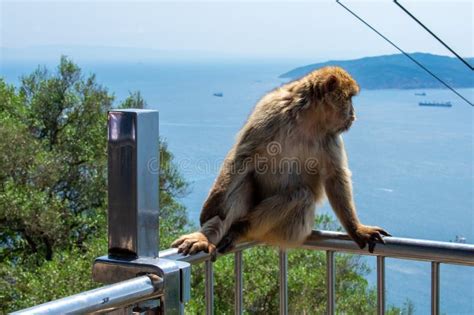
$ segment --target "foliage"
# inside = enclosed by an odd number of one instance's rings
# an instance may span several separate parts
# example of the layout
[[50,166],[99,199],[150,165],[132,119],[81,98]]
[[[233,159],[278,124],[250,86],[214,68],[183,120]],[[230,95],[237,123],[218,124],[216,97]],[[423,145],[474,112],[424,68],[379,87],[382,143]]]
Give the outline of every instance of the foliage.
[[[97,83],[94,74],[84,78],[80,69],[69,59],[62,57],[56,72],[51,73],[42,68],[23,78],[18,89],[0,80],[0,196],[0,313],[20,309],[90,289],[100,285],[91,281],[91,264],[95,258],[107,253],[106,234],[106,112],[112,108],[115,97]],[[291,314],[322,314],[325,309],[325,257],[323,252],[294,250],[289,252],[289,305]],[[275,248],[261,246],[244,252],[244,301],[248,314],[274,314],[278,312],[278,260]],[[173,163],[173,158],[165,142],[160,142],[160,239],[162,248],[167,248],[173,239],[192,228],[186,218],[186,210],[177,198],[187,193],[187,184]],[[337,286],[336,291],[338,314],[375,314],[375,292],[363,277],[369,272],[368,266],[355,255],[337,255]],[[219,259],[215,264],[216,314],[233,314],[233,256],[229,255]],[[202,314],[204,309],[204,290],[203,265],[193,266],[192,288],[194,297],[185,310],[191,314]],[[139,92],[134,92],[117,107],[145,108],[147,104]],[[318,224],[323,228],[335,228],[328,216],[318,217]],[[400,314],[400,309],[391,307],[386,314]],[[410,303],[405,309],[413,308]]]
[[55,249],[68,247],[72,245],[80,247],[88,237],[104,227],[106,182],[104,174],[106,170],[104,146],[106,118],[105,112],[111,107],[113,97],[108,94],[107,90],[96,83],[94,75],[82,80],[80,70],[72,62],[63,57],[56,73],[51,76],[46,69],[40,68],[30,75],[23,78],[18,93],[1,81],[0,89],[3,98],[13,97],[14,102],[0,103],[0,133],[2,141],[0,147],[6,154],[2,156],[0,196],[0,221],[2,225],[0,240],[2,244],[6,244],[2,251],[2,259],[33,260],[39,265],[43,259],[52,260]]

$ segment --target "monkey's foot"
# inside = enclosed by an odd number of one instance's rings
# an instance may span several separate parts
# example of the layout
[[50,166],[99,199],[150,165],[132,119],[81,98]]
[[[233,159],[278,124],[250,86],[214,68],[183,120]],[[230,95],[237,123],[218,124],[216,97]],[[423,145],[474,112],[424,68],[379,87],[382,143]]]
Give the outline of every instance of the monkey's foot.
[[214,244],[210,243],[206,236],[200,232],[193,233],[182,236],[175,241],[170,245],[173,247],[178,248],[178,253],[182,253],[185,255],[190,254],[194,254],[201,251],[215,255],[216,248]]
[[370,253],[373,253],[376,243],[379,242],[384,244],[385,242],[382,236],[392,236],[382,228],[376,226],[372,226],[360,225],[355,232],[351,235],[354,240],[359,246],[362,250],[368,243],[368,249]]

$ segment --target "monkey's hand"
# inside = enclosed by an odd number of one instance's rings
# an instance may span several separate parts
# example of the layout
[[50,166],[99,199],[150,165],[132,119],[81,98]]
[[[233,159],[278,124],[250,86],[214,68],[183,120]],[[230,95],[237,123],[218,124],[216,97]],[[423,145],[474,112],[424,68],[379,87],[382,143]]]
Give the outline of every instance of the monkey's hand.
[[382,236],[392,236],[382,228],[375,226],[365,226],[367,225],[359,225],[354,233],[351,233],[351,236],[353,239],[359,246],[362,250],[368,243],[368,249],[370,253],[373,253],[376,243],[379,242],[384,244],[385,242]]
[[182,236],[175,241],[170,245],[173,247],[178,248],[178,253],[182,253],[185,255],[189,254],[193,254],[202,251],[212,254],[214,258],[216,251],[216,246],[210,242],[204,234],[200,232],[193,233]]

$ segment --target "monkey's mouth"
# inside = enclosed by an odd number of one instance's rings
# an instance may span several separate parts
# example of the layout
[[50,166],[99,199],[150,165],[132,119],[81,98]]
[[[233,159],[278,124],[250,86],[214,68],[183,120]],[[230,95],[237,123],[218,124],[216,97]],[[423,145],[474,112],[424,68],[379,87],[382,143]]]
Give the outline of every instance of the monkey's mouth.
[[344,132],[349,130],[353,123],[354,119],[352,118],[351,118],[347,120],[346,121],[343,125],[339,130],[339,132]]

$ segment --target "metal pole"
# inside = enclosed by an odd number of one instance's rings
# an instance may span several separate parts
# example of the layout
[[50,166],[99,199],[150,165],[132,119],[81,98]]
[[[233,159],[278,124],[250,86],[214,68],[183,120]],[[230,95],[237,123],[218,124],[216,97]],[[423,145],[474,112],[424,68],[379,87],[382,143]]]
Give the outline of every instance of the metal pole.
[[129,259],[140,257],[157,257],[159,250],[158,230],[159,224],[159,186],[159,146],[158,111],[131,109],[130,110],[110,111],[108,115],[108,224],[109,256],[113,257]]
[[279,280],[280,286],[279,290],[280,306],[280,315],[288,315],[288,287],[287,276],[288,262],[288,258],[286,250],[280,248],[279,255]]
[[213,264],[211,260],[206,260],[205,265],[205,274],[206,278],[205,287],[206,309],[206,315],[213,315],[214,313],[214,285],[213,280]]
[[159,172],[160,168],[159,153],[159,116],[157,110],[124,109],[109,111],[108,116],[108,244],[108,256],[99,257],[95,260],[93,268],[93,277],[95,281],[106,283],[114,283],[128,279],[144,274],[153,274],[162,278],[165,286],[163,294],[160,298],[160,311],[164,314],[179,314],[183,312],[183,304],[189,296],[189,273],[190,265],[158,258],[159,248]]
[[84,292],[61,299],[53,301],[12,313],[18,315],[46,314],[50,315],[71,313],[80,314],[115,308],[133,303],[139,300],[153,295],[159,283],[154,283],[150,277],[146,276],[142,276],[136,278]]
[[385,257],[381,256],[377,256],[377,314],[380,315],[384,315],[385,313]]
[[438,315],[440,312],[440,263],[438,262],[432,262],[431,265],[431,314],[434,315]]
[[243,301],[242,294],[243,290],[242,267],[242,251],[237,251],[235,254],[234,259],[235,257],[234,263],[235,285],[235,311],[234,313],[238,315],[243,314]]
[[327,251],[326,254],[326,260],[327,290],[327,314],[330,315],[334,315],[335,313],[335,280],[334,257],[334,252],[332,251]]

